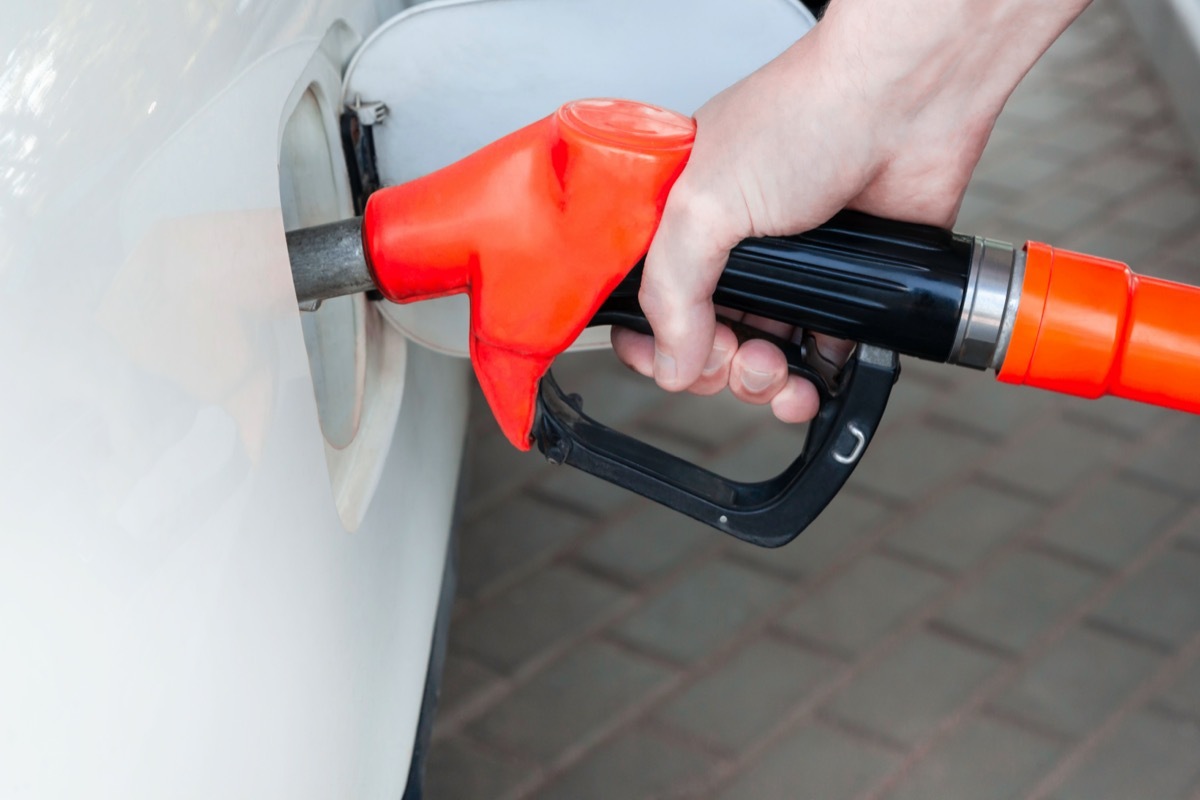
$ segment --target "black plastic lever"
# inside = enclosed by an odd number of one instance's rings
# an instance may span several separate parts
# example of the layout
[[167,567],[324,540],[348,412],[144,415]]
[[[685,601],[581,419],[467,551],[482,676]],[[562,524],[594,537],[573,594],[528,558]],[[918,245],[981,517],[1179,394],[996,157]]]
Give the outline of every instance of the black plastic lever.
[[[810,423],[804,447],[796,460],[775,478],[759,482],[732,481],[594,421],[583,413],[581,397],[564,393],[549,373],[542,379],[533,434],[540,450],[551,462],[570,465],[681,512],[744,541],[767,547],[778,547],[797,537],[837,494],[854,469],[878,427],[900,367],[896,353],[871,346],[860,346],[830,388],[822,373],[788,359],[793,372],[813,380],[824,400],[816,418]],[[809,357],[816,347],[804,347],[802,357]]]

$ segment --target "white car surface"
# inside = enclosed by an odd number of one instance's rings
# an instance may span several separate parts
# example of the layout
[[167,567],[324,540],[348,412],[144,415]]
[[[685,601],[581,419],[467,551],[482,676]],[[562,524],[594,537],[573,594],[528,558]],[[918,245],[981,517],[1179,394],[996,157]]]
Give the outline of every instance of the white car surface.
[[0,15],[0,438],[0,797],[400,797],[407,778],[447,547],[467,402],[466,363],[414,347],[394,347],[407,370],[393,431],[383,439],[378,492],[352,534],[338,516],[285,243],[279,167],[285,122],[311,79],[337,102],[341,69],[357,44],[400,6],[373,0],[83,3],[64,1],[7,3]]

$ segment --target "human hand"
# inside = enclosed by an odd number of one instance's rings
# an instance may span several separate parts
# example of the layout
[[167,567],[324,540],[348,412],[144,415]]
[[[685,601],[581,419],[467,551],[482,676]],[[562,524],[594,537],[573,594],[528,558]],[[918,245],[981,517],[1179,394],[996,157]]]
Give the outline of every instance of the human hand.
[[[711,296],[732,247],[746,237],[797,233],[819,225],[845,206],[899,220],[950,227],[1000,109],[1020,78],[1088,1],[1044,4],[1034,0],[835,0],[821,23],[783,55],[713,99],[696,113],[697,135],[689,163],[671,190],[657,233],[647,254],[639,301],[656,335],[653,339],[625,329],[613,330],[613,347],[622,361],[668,390],[714,395],[726,386],[742,401],[771,405],[774,415],[789,423],[810,420],[817,411],[818,395],[810,383],[788,374],[783,352],[763,339],[739,344],[729,328],[716,322]],[[773,321],[747,315],[742,321],[780,337],[798,339],[800,331]],[[827,356],[844,357],[853,345],[824,337],[817,344]]]

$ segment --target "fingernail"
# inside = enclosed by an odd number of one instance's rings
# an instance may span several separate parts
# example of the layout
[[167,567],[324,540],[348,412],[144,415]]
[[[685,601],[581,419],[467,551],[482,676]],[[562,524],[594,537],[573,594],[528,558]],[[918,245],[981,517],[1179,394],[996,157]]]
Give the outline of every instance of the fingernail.
[[728,352],[727,350],[719,348],[714,348],[710,353],[702,372],[706,376],[714,374],[722,367],[725,362]]
[[749,391],[753,393],[761,392],[768,388],[772,383],[774,377],[772,373],[747,368],[742,371],[742,385]]
[[660,351],[656,348],[655,352],[654,373],[655,379],[660,382],[664,381],[671,382],[675,380],[677,373],[676,363],[674,358]]

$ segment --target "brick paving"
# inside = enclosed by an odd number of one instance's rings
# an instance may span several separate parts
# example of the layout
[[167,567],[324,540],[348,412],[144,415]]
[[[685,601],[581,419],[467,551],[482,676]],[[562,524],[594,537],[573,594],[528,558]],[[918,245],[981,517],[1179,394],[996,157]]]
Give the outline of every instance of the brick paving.
[[[1111,400],[1090,403],[1007,387],[967,370],[907,361],[883,428],[844,493],[800,539],[779,551],[756,550],[585,476],[509,449],[478,401],[460,541],[461,585],[428,779],[431,799],[704,797],[733,798],[1166,798],[1198,796],[1200,777],[1200,419]],[[1200,178],[1153,75],[1119,8],[1098,1],[1031,73],[1006,110],[972,183],[957,229],[1018,241],[1033,237],[1130,261],[1142,272],[1200,282]],[[583,394],[596,417],[734,477],[761,477],[797,453],[802,435],[727,397],[704,399],[666,395],[622,368],[608,352],[564,357],[555,368],[561,382]]]

